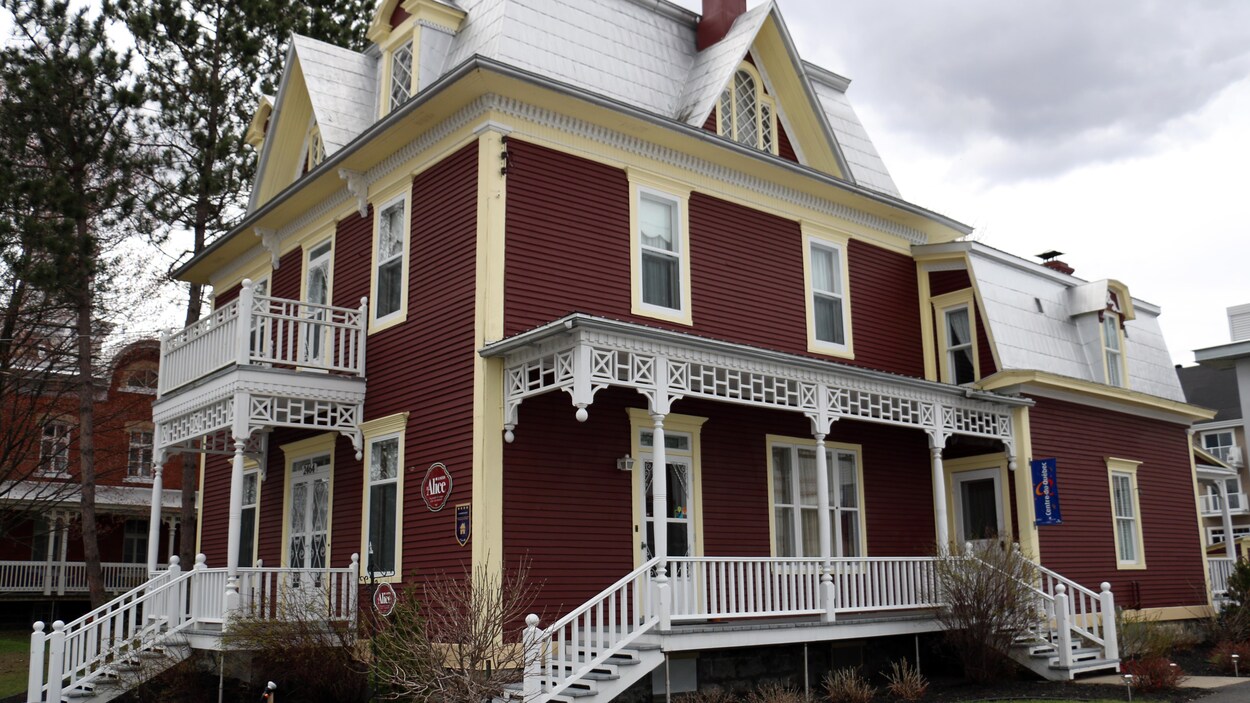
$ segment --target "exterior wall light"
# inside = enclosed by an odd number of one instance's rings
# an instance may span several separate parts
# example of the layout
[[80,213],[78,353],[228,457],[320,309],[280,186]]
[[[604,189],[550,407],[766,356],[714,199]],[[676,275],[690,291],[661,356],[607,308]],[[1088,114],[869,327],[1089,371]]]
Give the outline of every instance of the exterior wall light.
[[632,471],[635,461],[629,454],[619,457],[616,461],[616,467],[618,470],[627,472]]

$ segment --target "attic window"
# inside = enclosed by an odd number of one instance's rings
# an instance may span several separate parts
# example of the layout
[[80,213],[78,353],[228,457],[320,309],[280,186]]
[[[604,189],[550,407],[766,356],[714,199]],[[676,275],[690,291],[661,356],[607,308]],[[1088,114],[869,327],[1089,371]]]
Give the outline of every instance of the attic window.
[[718,133],[742,144],[777,154],[776,123],[775,105],[772,98],[764,93],[759,75],[750,64],[744,63],[736,72],[718,101]]
[[303,162],[303,172],[306,173],[312,170],[322,163],[325,157],[325,151],[324,142],[318,126],[314,123],[310,128],[305,143],[305,152]]
[[390,109],[394,109],[409,99],[412,92],[413,56],[413,44],[411,38],[394,50],[391,56],[390,69]]

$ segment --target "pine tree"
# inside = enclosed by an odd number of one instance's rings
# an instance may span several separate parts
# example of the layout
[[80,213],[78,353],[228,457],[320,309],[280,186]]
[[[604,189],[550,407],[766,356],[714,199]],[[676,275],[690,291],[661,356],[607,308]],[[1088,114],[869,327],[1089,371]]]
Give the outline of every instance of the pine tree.
[[[163,162],[149,210],[168,231],[190,232],[193,255],[201,253],[211,241],[229,231],[245,212],[247,191],[255,170],[256,154],[244,146],[244,136],[261,92],[273,92],[291,33],[299,33],[353,48],[363,48],[373,0],[312,0],[306,3],[269,0],[116,0],[105,5],[107,15],[124,19],[146,64],[150,96],[158,109],[156,143]],[[183,462],[181,517],[183,563],[193,563],[196,474],[194,462]],[[201,284],[189,284],[185,324],[191,324],[200,318],[203,299]]]
[[100,295],[109,283],[108,254],[131,224],[125,221],[134,210],[137,190],[145,184],[149,161],[137,144],[140,110],[144,102],[144,90],[131,71],[131,57],[112,48],[103,17],[90,18],[85,10],[71,11],[68,0],[2,0],[2,7],[13,15],[18,40],[0,52],[0,129],[6,136],[0,139],[9,149],[2,186],[21,195],[22,211],[11,213],[13,229],[21,231],[31,252],[42,265],[38,280],[44,297],[64,301],[70,311],[74,343],[80,465],[82,534],[91,602],[97,606],[105,601],[95,511],[95,414],[97,337],[101,330]]

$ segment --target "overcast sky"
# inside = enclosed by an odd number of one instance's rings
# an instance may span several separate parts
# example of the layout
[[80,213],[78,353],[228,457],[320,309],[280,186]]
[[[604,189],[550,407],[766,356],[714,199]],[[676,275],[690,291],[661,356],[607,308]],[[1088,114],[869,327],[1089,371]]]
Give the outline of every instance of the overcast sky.
[[[1027,258],[1046,250],[1060,250],[1079,278],[1119,278],[1136,297],[1161,306],[1164,333],[1176,363],[1192,364],[1192,349],[1229,342],[1225,307],[1250,302],[1250,228],[1241,206],[1250,201],[1250,1],[1160,2],[1133,0],[1014,2],[987,0],[777,0],[802,57],[852,79],[849,96],[906,199],[976,227],[976,240]],[[680,3],[697,11],[698,0]]]

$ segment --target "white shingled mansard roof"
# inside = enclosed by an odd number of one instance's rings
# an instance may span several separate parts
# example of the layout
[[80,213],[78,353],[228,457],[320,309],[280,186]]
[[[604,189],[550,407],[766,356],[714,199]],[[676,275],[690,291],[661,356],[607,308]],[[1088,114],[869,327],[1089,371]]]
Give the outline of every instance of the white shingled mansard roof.
[[[773,13],[785,41],[790,41],[775,2],[767,2],[738,17],[726,38],[702,52],[695,50],[696,15],[663,0],[459,0],[455,5],[467,12],[464,24],[439,58],[422,51],[423,77],[432,62],[444,73],[475,56],[482,56],[680,122],[702,126],[733,71],[746,54],[769,15]],[[296,37],[293,50],[298,57],[328,155],[337,151],[372,124],[377,113],[377,52],[362,54],[304,37]],[[794,69],[805,76],[813,103],[819,105],[836,146],[840,148],[853,179],[862,186],[896,197],[900,194],[844,93],[850,81],[802,62]]]
[[[983,315],[995,343],[1001,371],[1021,370],[1040,371],[1085,381],[1102,382],[1102,344],[1097,324],[1078,325],[1079,316],[1090,311],[1084,301],[1093,297],[1104,302],[1108,281],[1087,282],[978,243],[967,242],[915,248],[917,252],[967,250],[973,279],[983,307]],[[1129,389],[1174,401],[1186,402],[1158,322],[1159,308],[1136,298],[1131,302],[1136,317],[1124,323]],[[1086,295],[1092,289],[1102,290],[1101,296]]]

